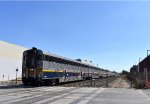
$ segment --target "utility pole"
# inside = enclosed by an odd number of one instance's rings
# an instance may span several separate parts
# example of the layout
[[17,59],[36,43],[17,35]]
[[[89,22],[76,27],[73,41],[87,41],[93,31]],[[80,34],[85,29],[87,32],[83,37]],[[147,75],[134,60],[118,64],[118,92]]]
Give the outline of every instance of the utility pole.
[[93,85],[92,84],[93,80],[91,77],[91,88]]
[[18,68],[16,70],[16,83],[17,85],[17,80]]
[[108,76],[107,73],[108,75],[107,70],[105,74],[106,74],[106,89],[108,86],[108,78],[107,80]]
[[3,73],[2,84],[3,84],[4,79],[4,75]]
[[140,79],[140,70],[139,72],[140,68],[140,57],[139,59],[138,70],[138,82]]

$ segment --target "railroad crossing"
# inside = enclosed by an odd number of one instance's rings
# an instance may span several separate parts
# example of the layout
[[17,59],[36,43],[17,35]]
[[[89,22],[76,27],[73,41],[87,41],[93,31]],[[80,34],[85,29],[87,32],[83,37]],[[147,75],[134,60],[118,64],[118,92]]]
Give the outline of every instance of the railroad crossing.
[[0,100],[1,104],[44,104],[87,104],[149,104],[150,98],[150,90],[141,90],[129,89],[111,88],[98,88],[76,87],[61,87],[53,86],[55,87],[50,87],[42,86],[44,87],[26,88],[21,88],[5,89],[1,89],[0,92]]
[[[105,88],[107,86],[103,86],[104,88],[97,86],[93,87],[94,86],[88,87],[79,86],[73,87],[68,87],[73,85],[71,83],[71,85],[66,84],[59,86],[40,86],[42,87],[24,86],[0,86],[0,103],[3,104],[63,104],[61,103],[68,104],[149,104],[150,100],[150,90],[140,90],[134,89],[128,86],[130,85],[126,80],[121,78],[117,78],[117,79],[109,83],[108,86],[110,88]],[[77,84],[73,84],[74,85],[79,84],[81,83],[75,83]]]

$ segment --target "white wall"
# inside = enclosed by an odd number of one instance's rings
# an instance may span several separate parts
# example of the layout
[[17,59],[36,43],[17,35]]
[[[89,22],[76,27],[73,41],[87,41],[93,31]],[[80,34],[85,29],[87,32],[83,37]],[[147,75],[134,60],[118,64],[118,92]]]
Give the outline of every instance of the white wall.
[[[26,48],[12,44],[5,42],[0,40],[0,81],[4,80],[8,80],[8,76],[9,78],[9,80],[17,78],[16,77],[16,70],[17,66],[19,70],[18,73],[18,77],[21,77],[22,67],[22,57],[23,51],[27,49],[28,48]],[[3,80],[3,76],[4,74],[4,78]]]

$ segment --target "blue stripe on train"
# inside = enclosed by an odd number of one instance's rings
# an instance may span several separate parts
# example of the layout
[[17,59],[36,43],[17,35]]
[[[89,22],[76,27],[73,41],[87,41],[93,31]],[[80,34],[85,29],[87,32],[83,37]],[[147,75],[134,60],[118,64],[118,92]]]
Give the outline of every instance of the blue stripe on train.
[[65,76],[65,73],[63,72],[43,72],[43,78],[55,78],[58,77],[56,78],[61,77]]

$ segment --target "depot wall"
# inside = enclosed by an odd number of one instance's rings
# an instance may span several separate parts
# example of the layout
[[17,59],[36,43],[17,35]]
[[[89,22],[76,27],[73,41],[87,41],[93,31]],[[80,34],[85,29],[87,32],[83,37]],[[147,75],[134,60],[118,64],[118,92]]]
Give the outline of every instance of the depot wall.
[[21,77],[22,67],[22,55],[23,51],[27,49],[28,48],[26,48],[19,46],[9,43],[5,42],[0,40],[0,81],[4,80],[8,80],[15,79],[16,77],[16,68],[20,69],[19,70],[18,73],[18,77]]

